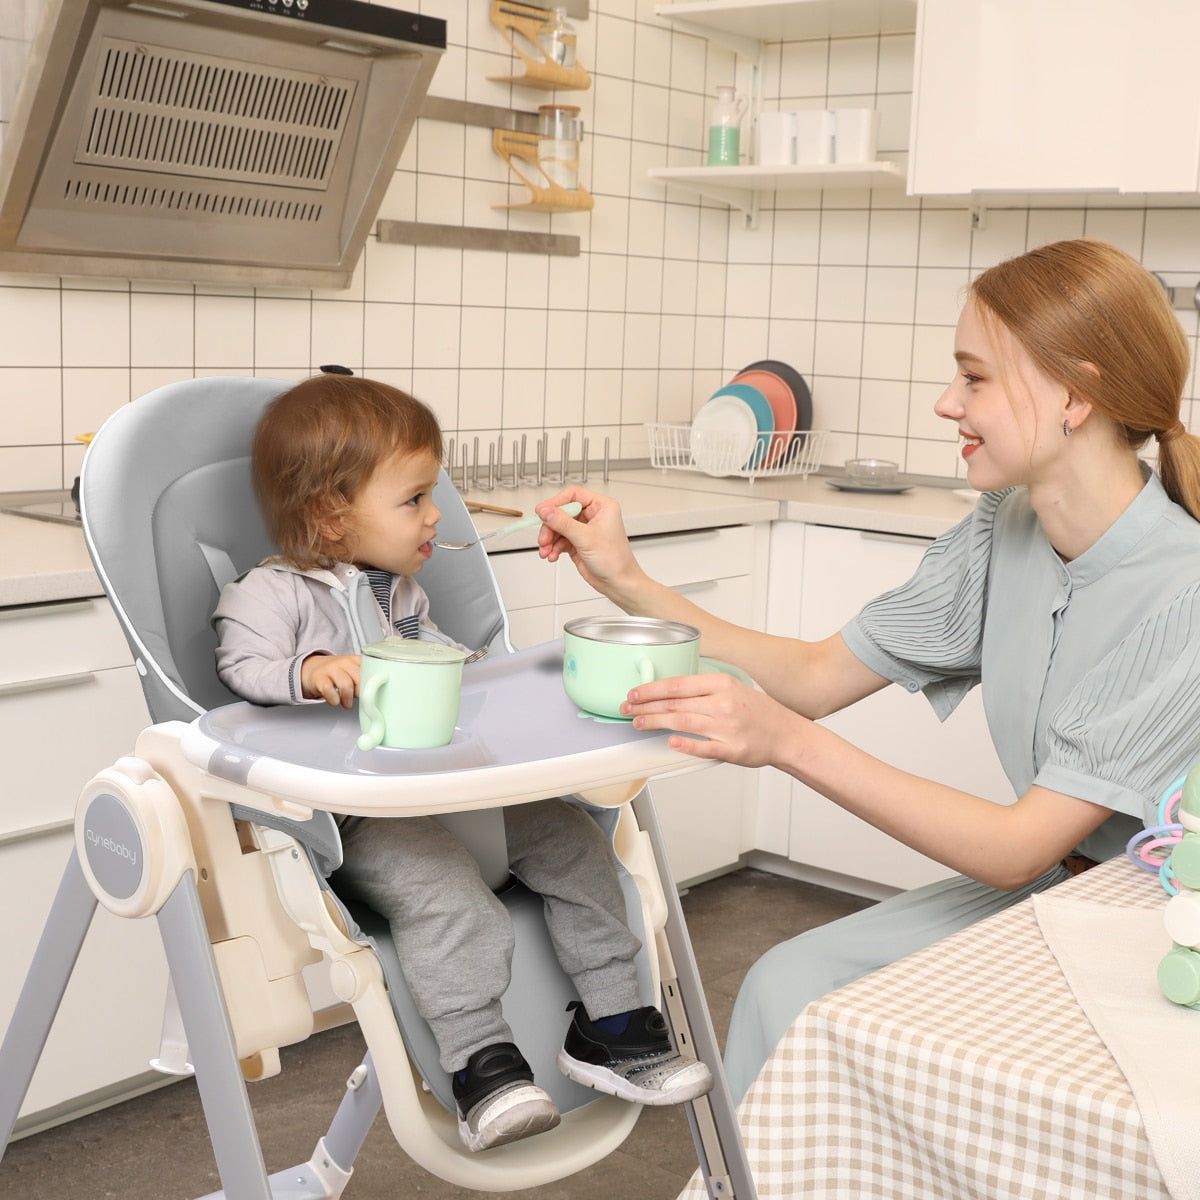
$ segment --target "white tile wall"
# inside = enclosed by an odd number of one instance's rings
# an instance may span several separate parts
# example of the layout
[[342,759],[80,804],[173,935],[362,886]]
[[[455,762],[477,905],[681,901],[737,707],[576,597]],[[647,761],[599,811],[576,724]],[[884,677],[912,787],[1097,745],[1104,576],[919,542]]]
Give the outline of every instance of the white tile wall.
[[[591,91],[557,98],[580,103],[586,124],[581,178],[598,199],[590,215],[549,217],[494,209],[525,194],[492,150],[488,131],[419,121],[382,207],[382,217],[579,234],[581,256],[560,258],[382,245],[371,238],[349,290],[329,291],[0,275],[0,490],[61,487],[76,474],[83,450],[74,435],[93,429],[115,408],[159,384],[196,375],[255,374],[298,379],[325,362],[339,362],[417,392],[460,439],[503,434],[508,456],[519,437],[586,432],[594,457],[609,437],[614,457],[645,455],[644,421],[687,421],[707,395],[748,362],[769,356],[790,361],[812,384],[817,426],[833,431],[825,455],[831,463],[857,453],[886,454],[914,472],[953,475],[959,466],[953,429],[932,415],[932,405],[951,370],[950,351],[961,292],[972,272],[1037,243],[1086,233],[1115,241],[1155,270],[1200,271],[1200,212],[1193,210],[1013,210],[989,212],[986,227],[973,233],[966,212],[915,202],[895,192],[768,195],[754,230],[724,208],[648,179],[650,167],[700,163],[709,98],[719,82],[745,86],[745,70],[728,50],[655,17],[655,0],[592,0],[590,19],[579,23],[580,57],[594,77]],[[765,55],[765,107],[863,105],[881,109],[880,155],[903,163],[907,145],[913,47],[910,35],[774,44]],[[434,94],[531,110],[548,97],[487,79],[511,70],[510,55],[482,0],[387,0],[448,19],[451,44],[434,79]],[[0,135],[15,103],[14,64],[23,62],[43,0],[6,0],[0,7]],[[1194,343],[1196,314],[1181,314]]]

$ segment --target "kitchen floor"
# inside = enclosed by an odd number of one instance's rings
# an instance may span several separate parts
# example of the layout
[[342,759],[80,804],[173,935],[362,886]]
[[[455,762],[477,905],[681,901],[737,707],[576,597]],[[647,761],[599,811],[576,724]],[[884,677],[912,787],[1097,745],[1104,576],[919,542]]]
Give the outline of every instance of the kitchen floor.
[[[102,1200],[191,1200],[220,1188],[194,1084],[187,1080],[12,1144],[0,1165],[0,1194],[7,1200]],[[765,949],[792,935],[868,906],[870,901],[752,869],[744,869],[691,888],[682,901],[718,1039],[723,1044],[735,995],[745,971]],[[356,1025],[327,1031],[282,1052],[283,1073],[249,1089],[269,1173],[307,1161],[319,1136],[325,1132],[351,1070],[360,1062],[364,1047]],[[514,1200],[582,1200],[636,1195],[639,1200],[668,1200],[678,1194],[695,1169],[695,1154],[685,1113],[679,1108],[645,1109],[632,1134],[619,1149],[589,1171],[544,1187],[506,1194]],[[345,1193],[347,1200],[380,1200],[403,1195],[438,1200],[463,1200],[481,1195],[434,1178],[403,1155],[381,1116],[364,1145]]]

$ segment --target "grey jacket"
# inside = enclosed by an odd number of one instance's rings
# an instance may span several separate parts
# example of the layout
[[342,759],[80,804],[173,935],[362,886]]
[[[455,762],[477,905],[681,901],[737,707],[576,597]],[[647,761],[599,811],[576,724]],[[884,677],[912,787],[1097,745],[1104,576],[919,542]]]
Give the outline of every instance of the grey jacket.
[[[259,704],[306,704],[301,692],[299,668],[303,659],[313,653],[340,655],[360,653],[362,646],[393,634],[364,572],[351,565],[339,563],[329,570],[301,571],[278,559],[268,559],[223,588],[213,619],[220,643],[216,651],[217,671],[224,684],[237,695]],[[392,620],[415,614],[420,621],[420,639],[459,645],[438,630],[429,618],[429,598],[413,577],[395,576],[391,602]]]

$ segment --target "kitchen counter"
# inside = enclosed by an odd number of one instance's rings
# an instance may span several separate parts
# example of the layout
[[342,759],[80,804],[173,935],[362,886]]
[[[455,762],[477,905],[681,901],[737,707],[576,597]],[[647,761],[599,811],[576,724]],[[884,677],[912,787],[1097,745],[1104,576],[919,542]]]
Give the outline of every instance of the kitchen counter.
[[[831,488],[825,477],[778,477],[755,480],[712,478],[698,473],[645,468],[613,471],[607,484],[598,475],[586,486],[613,496],[621,504],[628,533],[636,537],[733,524],[753,524],[781,519],[920,536],[936,536],[965,516],[970,507],[948,487],[918,485],[903,495],[844,493]],[[0,608],[97,596],[102,593],[79,528],[0,513]],[[558,486],[549,482],[540,487],[469,491],[467,500],[516,508],[530,516],[535,504],[557,493]],[[487,543],[489,554],[535,547],[536,526]],[[479,512],[474,516],[481,533],[501,528],[514,518]]]
[[[622,482],[731,497],[769,499],[778,505],[777,519],[932,538],[940,535],[967,515],[974,503],[955,493],[966,488],[965,481],[914,482],[910,491],[900,494],[842,492],[829,484],[830,475],[774,476],[749,481],[741,478],[714,478],[697,472],[648,468],[615,472],[613,478]],[[602,484],[594,490],[605,490]],[[900,482],[910,482],[902,476]]]

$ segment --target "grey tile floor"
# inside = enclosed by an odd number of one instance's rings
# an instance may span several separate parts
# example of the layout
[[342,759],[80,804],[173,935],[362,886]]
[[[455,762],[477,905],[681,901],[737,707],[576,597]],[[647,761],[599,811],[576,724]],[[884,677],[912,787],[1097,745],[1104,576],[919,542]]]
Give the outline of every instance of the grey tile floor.
[[[0,1196],[7,1200],[190,1200],[220,1188],[195,1087],[188,1080],[11,1144],[0,1166]],[[763,951],[785,938],[866,906],[865,900],[747,868],[694,887],[684,898],[683,906],[718,1038],[723,1043],[733,1002],[745,971]],[[356,1025],[327,1031],[282,1052],[282,1074],[249,1089],[268,1172],[307,1161],[318,1137],[325,1131],[351,1070],[360,1061],[364,1047]],[[683,1110],[645,1109],[630,1137],[615,1153],[583,1174],[539,1188],[505,1194],[515,1200],[595,1200],[634,1196],[639,1200],[667,1200],[676,1196],[695,1169],[694,1149]],[[404,1156],[381,1117],[364,1144],[345,1194],[346,1200],[380,1200],[412,1195],[428,1200],[464,1200],[481,1195],[434,1178]]]

